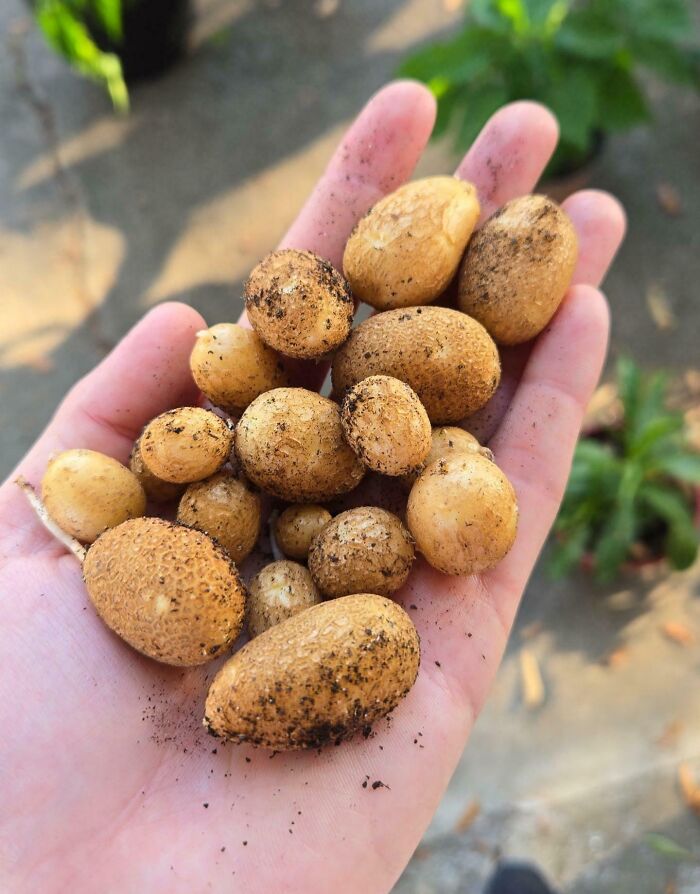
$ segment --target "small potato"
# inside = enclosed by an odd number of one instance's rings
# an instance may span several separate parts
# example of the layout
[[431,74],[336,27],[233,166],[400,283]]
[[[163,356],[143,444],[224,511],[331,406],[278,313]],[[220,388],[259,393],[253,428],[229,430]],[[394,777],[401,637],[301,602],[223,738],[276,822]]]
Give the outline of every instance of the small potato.
[[341,420],[346,439],[365,465],[374,471],[391,476],[399,476],[421,468],[430,450],[431,444],[431,430],[430,421],[424,407],[411,387],[396,378],[377,375],[364,379],[348,391],[342,403]]
[[268,254],[251,273],[244,290],[247,315],[253,327],[264,342],[289,357],[307,359],[322,357],[340,346],[347,338],[351,329],[354,310],[354,301],[348,285],[339,272],[328,262],[310,252],[287,249]]
[[85,449],[70,449],[60,453],[49,461],[42,480],[42,498],[48,512],[61,529],[73,537],[85,543],[91,543],[104,531],[120,524],[128,519],[143,516],[146,506],[146,497],[143,488],[134,474],[116,460],[99,452]]
[[246,593],[235,566],[227,553],[208,536],[191,528],[154,518],[141,518],[127,521],[101,535],[88,550],[82,569],[88,594],[97,612],[108,627],[138,651],[162,663],[184,667],[200,665],[225,652],[237,638],[243,626]]
[[[489,459],[493,460],[493,454],[488,448],[482,447],[474,436],[462,428],[451,426],[443,426],[432,429],[430,451],[424,463],[424,469],[439,460],[458,452],[479,453]],[[403,480],[406,485],[412,486],[420,473],[406,475]]]
[[233,445],[233,432],[230,426],[211,411],[196,407],[183,407],[160,414],[146,426],[140,438],[140,450],[143,463],[151,474],[166,482],[183,484],[203,480],[218,471],[228,459]]
[[515,345],[532,339],[546,327],[556,312],[570,283],[577,259],[578,247],[576,232],[566,213],[554,202],[545,196],[529,195],[511,201],[493,215],[475,235],[470,244],[461,269],[459,280],[459,306],[461,310],[481,322],[498,344]]
[[275,524],[275,536],[278,546],[287,557],[302,561],[306,561],[312,539],[332,520],[331,513],[322,506],[314,504],[291,505],[282,512]]
[[378,310],[385,310],[431,303],[441,294],[454,276],[480,213],[476,190],[472,184],[447,176],[435,176],[407,183],[377,203],[358,223],[347,242],[343,259],[344,272],[355,295]]
[[129,459],[129,467],[132,472],[139,480],[145,492],[148,499],[155,503],[163,503],[172,501],[179,498],[183,493],[185,485],[172,483],[163,481],[151,473],[144,464],[140,449],[140,437],[135,443]]
[[335,517],[312,542],[308,558],[308,566],[315,583],[326,597],[336,597],[358,592],[369,591],[388,596],[397,590],[405,583],[414,559],[414,546],[410,534],[398,518],[391,513],[376,507],[362,507],[346,511]]
[[445,574],[464,575],[480,573],[496,565],[510,550],[516,535],[518,511],[514,488],[495,463],[477,453],[457,453],[430,465],[417,480],[410,493],[407,511],[407,522],[418,549],[432,566]]
[[238,565],[251,553],[258,539],[261,523],[261,500],[259,495],[252,490],[244,479],[228,472],[222,471],[201,482],[190,484],[181,499],[176,521],[209,534],[224,548]]
[[500,379],[500,362],[496,346],[482,325],[459,311],[441,307],[418,307],[380,313],[364,321],[354,329],[345,345],[335,355],[332,367],[333,392],[341,396],[350,388],[367,377],[377,375],[392,376],[408,384],[416,393],[433,424],[446,424],[460,421],[485,405],[495,391]]
[[232,656],[218,672],[206,698],[204,725],[215,736],[278,750],[313,749],[333,744],[367,727],[394,709],[415,683],[420,661],[419,635],[407,613],[393,601],[373,594],[356,594],[316,605],[265,631]]
[[302,388],[281,388],[265,393],[252,402],[241,417],[236,430],[236,455],[247,478],[267,492],[289,502],[321,502],[353,489],[364,476],[364,467],[344,439],[340,419],[340,411],[333,401]]
[[278,354],[262,341],[256,332],[234,323],[221,323],[199,333],[190,358],[190,367],[196,384],[211,403],[232,415],[238,415],[259,395],[269,390],[288,384],[288,377],[282,361]]
[[271,627],[322,601],[321,597],[307,569],[296,562],[281,560],[268,564],[250,582],[247,620],[250,637],[255,637]]

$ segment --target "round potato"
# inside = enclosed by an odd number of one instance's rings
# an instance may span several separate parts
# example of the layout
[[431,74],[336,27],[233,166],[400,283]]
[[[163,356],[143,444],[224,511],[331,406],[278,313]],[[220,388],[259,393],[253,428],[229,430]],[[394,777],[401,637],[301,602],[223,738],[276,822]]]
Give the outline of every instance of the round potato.
[[500,362],[496,345],[481,324],[456,310],[439,307],[417,307],[378,314],[362,322],[335,356],[332,368],[333,392],[341,396],[350,388],[369,376],[380,375],[392,376],[408,384],[416,393],[433,424],[446,424],[460,421],[485,405],[495,391],[500,379]]
[[162,413],[146,426],[140,438],[140,451],[143,462],[149,472],[163,481],[182,484],[203,480],[218,471],[228,459],[233,445],[233,431],[231,426],[212,412],[198,407],[183,407]]
[[239,564],[251,553],[258,539],[261,523],[261,500],[259,494],[253,491],[244,479],[226,471],[220,471],[209,479],[189,485],[180,502],[177,515],[178,522],[205,532],[223,546],[235,562]]
[[154,518],[143,518],[128,521],[106,532],[88,550],[83,567],[84,579],[89,596],[98,613],[109,628],[141,653],[166,664],[178,666],[195,666],[206,662],[225,651],[236,639],[242,628],[245,609],[245,591],[234,564],[226,552],[205,534],[187,527]]
[[266,565],[252,580],[249,587],[247,618],[248,629],[251,637],[257,636],[269,628],[322,601],[321,597],[307,569],[296,562],[281,560]]
[[310,252],[286,249],[268,255],[251,273],[244,290],[247,315],[253,327],[265,343],[287,356],[302,359],[319,358],[334,350],[346,340],[351,329],[354,310],[354,301],[348,285],[339,272],[328,262]]
[[116,460],[96,451],[84,449],[70,449],[57,454],[48,463],[41,485],[43,502],[49,514],[62,530],[84,543],[91,543],[107,529],[114,527],[131,518],[142,516],[146,508],[146,495],[139,481],[132,472]]
[[399,589],[407,579],[415,556],[412,537],[398,518],[391,513],[377,507],[366,506],[346,511],[335,517],[312,541],[308,559],[308,566],[315,583],[325,597],[337,597],[370,590],[381,595],[389,595]]
[[364,379],[348,391],[342,403],[341,420],[346,439],[365,465],[374,471],[391,476],[403,475],[421,468],[430,450],[431,444],[431,424],[425,409],[411,387],[398,379],[388,376],[376,375]]
[[148,499],[155,503],[163,503],[173,501],[181,496],[185,488],[185,484],[175,484],[163,481],[152,474],[144,464],[140,449],[140,437],[134,444],[129,460],[129,468],[138,479],[144,490]]
[[[431,436],[431,447],[423,468],[426,468],[432,464],[455,453],[464,452],[470,453],[475,452],[493,460],[493,454],[488,448],[482,447],[476,437],[462,428],[451,426],[441,426],[433,429]],[[420,472],[406,475],[403,480],[405,484],[412,486]]]
[[378,202],[357,224],[346,244],[343,260],[344,272],[355,295],[378,310],[429,304],[439,296],[453,278],[480,214],[476,190],[472,184],[450,176],[434,176],[407,183]]
[[322,506],[315,504],[302,504],[287,507],[276,520],[274,528],[276,541],[279,547],[286,556],[302,561],[306,561],[312,539],[331,521],[331,513]]
[[481,322],[498,344],[515,345],[532,339],[547,326],[560,304],[570,283],[577,259],[578,249],[576,232],[569,218],[557,204],[545,196],[531,195],[513,200],[497,211],[475,235],[470,244],[460,272],[459,283],[459,306],[461,310]]
[[254,400],[241,417],[236,430],[235,452],[246,477],[268,493],[290,502],[321,502],[353,489],[364,476],[364,467],[344,439],[340,419],[340,412],[335,402],[302,388],[282,388],[270,391]]
[[477,453],[457,453],[430,465],[417,480],[410,493],[407,511],[407,522],[418,549],[432,566],[445,574],[462,575],[480,573],[496,565],[510,550],[516,535],[518,511],[514,489],[507,478],[494,462]]
[[259,395],[269,390],[287,385],[288,377],[281,358],[274,350],[264,343],[257,333],[238,324],[221,323],[199,332],[190,359],[190,367],[196,384],[211,403],[232,415],[238,415]]
[[265,631],[242,648],[220,669],[210,688],[206,702],[204,724],[212,735],[278,750],[313,749],[336,743],[367,727],[394,709],[416,681],[420,659],[420,645],[417,631],[405,611],[391,600],[372,594],[356,594],[314,606]]

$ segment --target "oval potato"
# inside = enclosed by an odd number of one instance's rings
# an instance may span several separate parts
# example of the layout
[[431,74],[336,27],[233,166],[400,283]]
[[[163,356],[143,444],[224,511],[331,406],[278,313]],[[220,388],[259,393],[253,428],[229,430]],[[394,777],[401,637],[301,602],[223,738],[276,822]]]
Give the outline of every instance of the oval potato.
[[256,637],[271,627],[316,604],[320,603],[322,599],[307,568],[293,561],[281,560],[268,564],[255,575],[248,588],[247,623],[251,637]]
[[456,310],[439,307],[419,307],[389,311],[370,317],[354,329],[345,345],[335,355],[332,367],[333,391],[340,396],[363,379],[376,375],[392,376],[408,384],[417,394],[433,424],[446,424],[460,421],[485,405],[495,391],[500,379],[500,361],[496,345],[481,324]]
[[418,473],[405,475],[402,480],[405,485],[413,486],[421,471],[440,459],[446,458],[454,453],[465,452],[469,453],[474,452],[479,453],[489,459],[493,460],[493,455],[489,448],[482,447],[476,437],[462,428],[453,426],[442,426],[433,428],[431,436],[431,447],[423,468]]
[[279,750],[317,748],[331,744],[364,729],[394,709],[415,683],[420,660],[420,645],[417,631],[405,611],[396,603],[377,595],[357,594],[316,605],[275,626],[249,642],[224,665],[212,682],[206,702],[204,724],[213,735]]
[[470,183],[448,176],[433,176],[407,183],[375,204],[356,226],[346,244],[343,260],[344,272],[355,295],[378,310],[427,304],[435,300],[443,291],[455,275],[467,244],[479,217],[480,209],[475,187]]
[[331,513],[322,506],[314,504],[300,504],[287,507],[276,520],[274,530],[277,543],[282,552],[290,558],[302,561],[306,561],[312,540],[332,519]]
[[458,289],[459,309],[480,321],[499,344],[513,345],[528,341],[540,333],[549,323],[559,306],[571,281],[578,254],[578,244],[575,229],[565,212],[547,196],[531,195],[512,200],[495,213],[473,237],[461,268]]
[[155,503],[162,503],[174,500],[181,496],[186,486],[185,484],[176,484],[164,481],[151,473],[143,461],[140,449],[140,438],[134,443],[129,460],[129,467],[132,472],[139,480],[145,492],[148,499]]
[[139,440],[141,457],[146,468],[150,473],[163,481],[179,484],[184,484],[202,480],[212,475],[222,467],[228,459],[233,446],[233,430],[227,423],[214,413],[199,407],[182,407],[160,414],[145,427]]

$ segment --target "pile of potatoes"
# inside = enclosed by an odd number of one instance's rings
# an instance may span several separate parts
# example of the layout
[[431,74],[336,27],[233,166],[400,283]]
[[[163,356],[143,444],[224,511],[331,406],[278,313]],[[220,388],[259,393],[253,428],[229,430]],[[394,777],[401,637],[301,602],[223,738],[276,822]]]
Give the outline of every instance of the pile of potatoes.
[[[249,641],[218,670],[207,696],[204,722],[213,735],[278,749],[317,747],[344,738],[392,710],[415,683],[420,659],[419,638],[411,619],[391,596],[405,584],[418,551],[433,568],[450,575],[480,574],[498,564],[514,543],[518,512],[514,490],[489,451],[461,426],[493,396],[500,379],[499,346],[531,340],[549,323],[565,293],[576,261],[576,238],[570,221],[554,201],[531,195],[510,202],[475,232],[480,210],[474,186],[449,176],[412,181],[374,205],[346,242],[342,272],[310,252],[287,249],[271,253],[252,271],[244,290],[249,325],[221,323],[199,333],[191,356],[191,372],[208,405],[173,409],[148,422],[133,448],[128,468],[93,450],[67,450],[51,459],[42,482],[42,501],[54,524],[87,547],[82,570],[89,597],[106,625],[138,651],[168,665],[197,666],[229,651],[247,623]],[[290,360],[331,361],[332,397],[295,386]],[[395,513],[363,499],[364,479],[393,478],[405,496]],[[355,299],[367,302],[378,312],[352,329]],[[177,504],[173,521],[146,515],[147,506]],[[436,304],[453,281],[458,286],[455,307]]]

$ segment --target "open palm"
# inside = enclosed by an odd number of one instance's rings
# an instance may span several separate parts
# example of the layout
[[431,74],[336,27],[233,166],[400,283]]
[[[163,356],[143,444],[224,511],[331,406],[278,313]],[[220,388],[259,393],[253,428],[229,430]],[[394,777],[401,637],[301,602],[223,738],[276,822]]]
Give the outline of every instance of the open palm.
[[[105,628],[89,604],[76,560],[46,534],[10,479],[0,490],[0,593],[3,633],[0,643],[0,888],[9,892],[185,892],[214,891],[375,894],[389,891],[419,840],[439,802],[495,674],[521,594],[558,507],[585,405],[599,375],[607,341],[608,310],[597,287],[623,237],[624,217],[616,201],[591,191],[574,195],[565,205],[579,233],[580,257],[573,285],[555,319],[534,345],[505,353],[503,384],[491,404],[472,421],[517,489],[521,511],[519,535],[512,552],[496,569],[479,578],[446,578],[419,562],[400,598],[422,635],[422,667],[415,687],[390,720],[379,723],[373,734],[318,753],[277,754],[219,743],[200,729],[203,701],[211,668],[168,669],[138,655]],[[187,362],[202,317],[183,305],[167,304],[150,312],[95,371],[73,389],[17,471],[38,484],[50,453],[71,447],[90,447],[124,460],[144,423],[164,409],[197,401]],[[432,97],[418,85],[400,81],[377,94],[354,123],[282,244],[312,250],[340,265],[344,243],[357,218],[382,195],[409,177],[424,148],[435,118]],[[532,103],[518,103],[500,110],[487,125],[456,174],[477,184],[485,218],[511,197],[532,191],[555,146],[558,128],[548,111]]]

